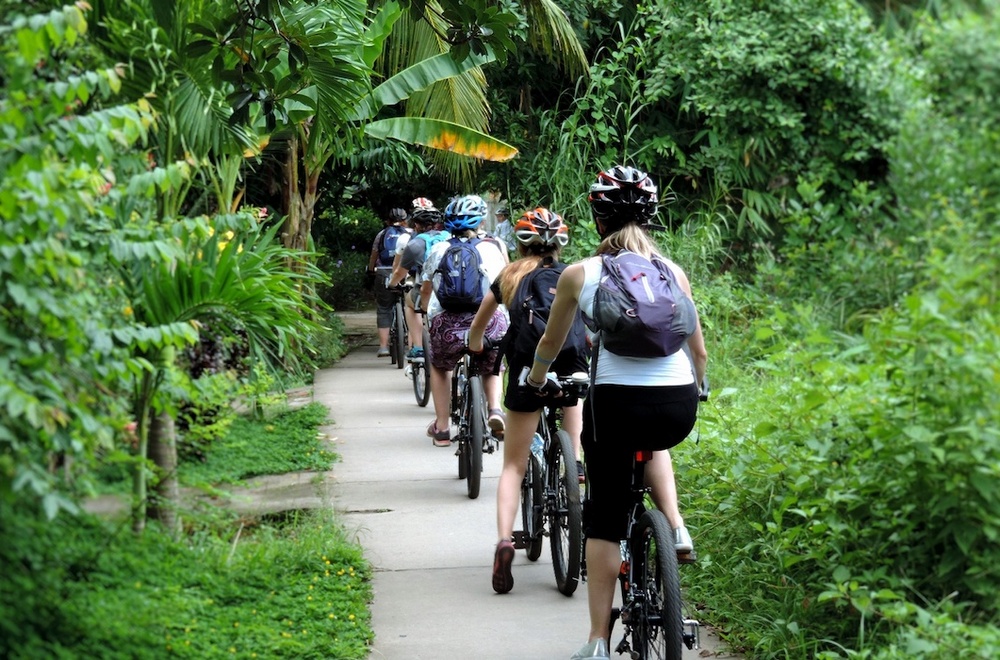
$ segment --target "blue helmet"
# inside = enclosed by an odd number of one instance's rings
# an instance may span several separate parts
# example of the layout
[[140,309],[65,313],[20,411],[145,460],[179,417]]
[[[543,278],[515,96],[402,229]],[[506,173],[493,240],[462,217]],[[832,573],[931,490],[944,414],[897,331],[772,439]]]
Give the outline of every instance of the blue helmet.
[[486,216],[488,209],[487,205],[483,199],[476,195],[467,195],[454,200],[446,206],[444,225],[445,229],[453,233],[458,231],[471,230],[477,229]]

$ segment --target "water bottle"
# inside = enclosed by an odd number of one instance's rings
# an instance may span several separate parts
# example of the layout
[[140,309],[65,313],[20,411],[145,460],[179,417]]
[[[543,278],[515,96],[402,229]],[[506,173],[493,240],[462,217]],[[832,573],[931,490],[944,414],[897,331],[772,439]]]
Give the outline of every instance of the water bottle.
[[537,431],[533,437],[530,448],[531,452],[537,459],[540,465],[544,465],[544,460],[543,456],[544,452],[544,441],[541,435]]

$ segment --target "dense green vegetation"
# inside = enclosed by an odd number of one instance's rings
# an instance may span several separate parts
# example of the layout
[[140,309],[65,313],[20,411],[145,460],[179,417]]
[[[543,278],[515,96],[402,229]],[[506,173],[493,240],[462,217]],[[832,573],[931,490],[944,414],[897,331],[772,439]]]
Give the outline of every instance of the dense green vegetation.
[[[179,542],[160,526],[152,526],[139,538],[130,533],[125,516],[100,519],[87,515],[40,520],[22,505],[0,504],[0,561],[4,568],[4,588],[0,592],[0,655],[6,658],[69,657],[134,658],[212,658],[237,657],[365,658],[372,635],[367,604],[371,600],[370,571],[359,547],[348,540],[329,512],[295,512],[259,519],[238,516],[214,505],[199,504],[189,512],[185,538]],[[270,412],[261,420],[239,417],[204,458],[181,462],[182,481],[204,488],[213,484],[215,498],[224,497],[227,488],[253,474],[278,474],[306,468],[330,470],[333,457],[316,429],[327,421],[327,410],[317,403],[298,410]]]
[[[662,245],[691,274],[709,345],[713,398],[702,411],[699,438],[676,449],[682,504],[702,558],[687,574],[693,596],[734,647],[755,658],[998,656],[1000,489],[999,259],[1000,176],[997,172],[1000,27],[997,0],[882,3],[841,0],[582,2],[311,3],[306,0],[171,3],[95,0],[92,7],[0,0],[0,219],[0,503],[43,538],[67,538],[67,557],[87,556],[97,528],[69,517],[97,479],[126,470],[133,483],[135,531],[142,531],[147,503],[170,541],[118,533],[108,548],[147,559],[140,582],[182,598],[170,567],[184,548],[205,548],[225,575],[225,542],[190,532],[197,514],[176,507],[177,461],[207,460],[179,479],[223,483],[230,426],[232,400],[263,401],[279,374],[308,372],[340,355],[334,311],[364,300],[360,275],[380,214],[419,195],[443,203],[454,193],[495,193],[515,209],[545,204],[573,222],[572,258],[586,255],[597,243],[585,196],[595,170],[625,160],[650,171],[661,187]],[[67,570],[94,570],[92,559],[46,564],[55,574],[38,578],[38,621],[18,625],[33,630],[60,623],[49,599]],[[464,152],[514,160],[485,162],[419,149],[443,135],[459,136]],[[310,576],[317,544],[302,527],[303,558],[291,573]],[[5,551],[43,557],[50,546],[26,541]],[[276,558],[268,533],[259,533],[257,552]],[[189,586],[199,591],[214,578],[207,573]]]

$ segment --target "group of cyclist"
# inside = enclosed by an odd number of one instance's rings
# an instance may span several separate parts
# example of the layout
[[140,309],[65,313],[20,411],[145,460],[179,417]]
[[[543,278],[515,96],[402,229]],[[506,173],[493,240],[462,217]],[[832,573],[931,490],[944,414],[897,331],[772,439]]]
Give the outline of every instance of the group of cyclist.
[[[435,417],[426,430],[435,446],[450,446],[450,372],[465,350],[481,358],[492,432],[504,440],[504,461],[497,492],[497,539],[491,582],[496,593],[512,590],[513,530],[532,439],[543,406],[563,406],[563,426],[585,461],[588,496],[583,513],[590,622],[589,641],[572,658],[609,658],[608,631],[620,561],[619,547],[629,515],[632,456],[637,449],[654,450],[654,458],[646,466],[645,479],[656,505],[672,524],[677,555],[693,558],[693,543],[680,512],[669,449],[683,440],[693,428],[708,357],[699,321],[684,348],[667,357],[632,357],[615,354],[598,342],[593,357],[589,346],[573,351],[562,350],[567,337],[578,330],[583,316],[593,317],[595,296],[602,276],[602,256],[626,251],[665,261],[685,294],[691,296],[690,280],[678,265],[662,256],[647,232],[657,212],[658,189],[646,173],[630,166],[616,166],[600,173],[590,188],[590,206],[601,241],[593,256],[568,266],[559,262],[560,251],[569,241],[569,228],[561,216],[545,208],[530,209],[508,226],[517,259],[510,263],[505,245],[499,240],[475,240],[485,276],[483,301],[477,311],[449,312],[436,300],[433,274],[450,243],[408,240],[385,287],[389,291],[410,275],[419,286],[419,301],[413,293],[407,309],[426,310],[431,346],[420,347],[419,321],[410,323],[412,352],[429,358]],[[509,324],[503,306],[510,303],[524,276],[540,266],[561,269],[546,327],[532,354],[519,354],[508,341],[502,359],[497,350]],[[480,237],[488,206],[473,194],[453,200],[442,214],[429,205],[415,207],[411,220],[417,236],[441,230],[464,242]],[[553,374],[563,376],[587,370],[592,357],[596,362],[589,393],[582,403],[565,396]],[[501,409],[501,369],[505,366],[510,376]],[[378,312],[381,341],[383,310]],[[504,213],[499,233],[506,233]]]

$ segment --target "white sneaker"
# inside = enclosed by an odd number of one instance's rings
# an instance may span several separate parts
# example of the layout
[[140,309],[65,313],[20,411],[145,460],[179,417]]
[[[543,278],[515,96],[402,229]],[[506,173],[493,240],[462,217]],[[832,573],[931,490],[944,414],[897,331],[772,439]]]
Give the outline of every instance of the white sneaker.
[[675,540],[675,548],[677,553],[682,554],[689,554],[693,552],[693,541],[685,525],[674,530]]
[[607,641],[600,637],[584,646],[573,655],[571,656],[571,660],[610,660]]

